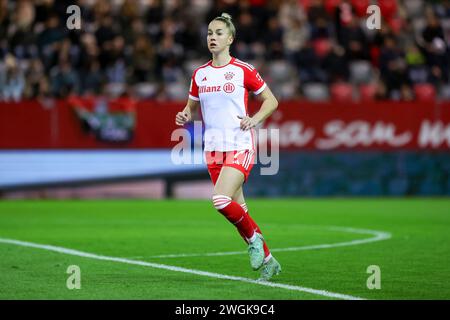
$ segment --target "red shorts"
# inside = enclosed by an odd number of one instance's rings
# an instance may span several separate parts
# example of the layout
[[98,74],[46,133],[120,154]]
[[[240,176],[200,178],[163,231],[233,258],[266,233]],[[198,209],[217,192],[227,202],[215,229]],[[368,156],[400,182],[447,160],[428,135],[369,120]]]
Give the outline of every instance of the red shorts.
[[246,182],[252,168],[254,164],[255,154],[254,150],[242,150],[240,151],[205,151],[205,154],[208,171],[210,175],[212,181],[215,185],[219,176],[221,170],[223,166],[226,166],[236,168],[244,174],[244,182]]

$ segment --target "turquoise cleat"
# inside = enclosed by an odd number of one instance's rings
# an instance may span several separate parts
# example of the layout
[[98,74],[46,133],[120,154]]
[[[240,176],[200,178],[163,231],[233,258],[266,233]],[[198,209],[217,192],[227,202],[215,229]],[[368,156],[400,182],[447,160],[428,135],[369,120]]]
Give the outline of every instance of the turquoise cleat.
[[264,255],[263,243],[263,239],[261,235],[257,233],[255,241],[249,244],[248,248],[248,252],[250,259],[250,263],[253,270],[258,270],[263,265],[265,254]]
[[278,262],[273,256],[269,261],[263,264],[261,271],[260,278],[257,280],[263,281],[267,281],[271,279],[274,275],[278,275],[281,271],[281,266]]

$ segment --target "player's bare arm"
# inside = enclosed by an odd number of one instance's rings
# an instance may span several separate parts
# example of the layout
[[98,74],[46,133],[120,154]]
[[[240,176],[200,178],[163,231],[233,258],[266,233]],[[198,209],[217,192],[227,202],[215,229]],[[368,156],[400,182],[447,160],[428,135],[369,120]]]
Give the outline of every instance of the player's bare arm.
[[178,112],[176,116],[175,123],[180,126],[182,126],[192,120],[192,116],[198,109],[200,105],[199,101],[191,100],[193,99],[188,99],[187,104],[184,109],[180,112]]
[[263,121],[268,117],[276,110],[278,106],[278,102],[277,100],[268,86],[260,93],[259,97],[263,102],[259,111],[252,117],[244,116],[246,117],[238,117],[241,119],[240,128],[245,131],[250,129],[254,127]]

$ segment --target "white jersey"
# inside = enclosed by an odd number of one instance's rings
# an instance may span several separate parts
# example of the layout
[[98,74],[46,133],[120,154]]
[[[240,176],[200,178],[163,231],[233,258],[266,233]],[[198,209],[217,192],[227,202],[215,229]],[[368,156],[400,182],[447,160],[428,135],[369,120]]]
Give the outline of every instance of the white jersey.
[[194,71],[191,81],[189,94],[189,98],[196,101],[200,101],[202,115],[205,126],[204,143],[205,141],[205,151],[216,151],[253,150],[255,147],[254,134],[254,130],[244,131],[240,129],[240,120],[238,117],[248,116],[247,104],[249,91],[259,94],[265,89],[266,85],[264,81],[254,67],[233,57],[227,65],[219,67],[214,67],[211,61],[201,66]]

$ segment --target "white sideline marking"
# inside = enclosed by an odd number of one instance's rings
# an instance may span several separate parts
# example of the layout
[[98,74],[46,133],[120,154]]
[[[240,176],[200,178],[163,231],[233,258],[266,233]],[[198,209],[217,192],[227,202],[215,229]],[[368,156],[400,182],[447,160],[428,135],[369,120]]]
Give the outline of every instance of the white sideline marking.
[[124,258],[104,256],[56,246],[40,244],[12,239],[0,238],[0,243],[4,243],[27,247],[47,250],[70,255],[99,260],[116,262],[134,265],[138,265],[153,268],[193,274],[212,278],[237,281],[275,288],[279,288],[294,291],[304,292],[327,297],[348,300],[365,300],[362,298],[349,295],[320,290],[304,287],[264,281],[258,281],[253,279],[227,275],[180,267],[129,259]]
[[[392,235],[390,233],[382,231],[364,229],[360,229],[344,227],[337,227],[334,226],[326,228],[327,229],[337,231],[341,231],[360,234],[369,234],[374,236],[370,238],[354,240],[329,244],[323,244],[313,245],[294,247],[282,248],[278,248],[270,249],[271,252],[298,251],[306,250],[323,249],[338,247],[357,245],[390,239]],[[229,251],[227,252],[196,253],[188,254],[171,254],[150,256],[146,258],[171,258],[190,257],[213,256],[239,255],[243,254],[247,254],[247,251]],[[136,256],[135,258],[145,258],[142,256]]]

